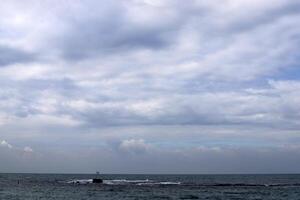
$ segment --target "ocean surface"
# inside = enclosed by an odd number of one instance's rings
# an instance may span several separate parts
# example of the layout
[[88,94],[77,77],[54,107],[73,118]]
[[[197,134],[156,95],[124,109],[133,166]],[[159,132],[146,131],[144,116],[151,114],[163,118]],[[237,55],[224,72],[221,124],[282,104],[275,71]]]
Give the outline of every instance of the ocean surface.
[[273,199],[296,200],[300,200],[300,175],[203,175],[99,175],[105,182],[102,184],[96,184],[91,182],[95,175],[79,174],[0,174],[0,200],[52,200],[56,199],[73,200],[89,200],[104,199],[113,200],[126,199],[130,200],[143,199],[212,199],[220,200],[222,199],[245,200],[257,200],[261,199],[266,200]]

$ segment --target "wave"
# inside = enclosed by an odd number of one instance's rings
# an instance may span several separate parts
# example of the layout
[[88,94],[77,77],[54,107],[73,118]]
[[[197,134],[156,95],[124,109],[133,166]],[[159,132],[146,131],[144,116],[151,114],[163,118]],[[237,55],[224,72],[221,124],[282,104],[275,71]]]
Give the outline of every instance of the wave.
[[216,183],[214,184],[185,184],[186,186],[190,186],[207,187],[299,187],[300,185],[300,183],[281,184],[257,184],[239,183]]
[[73,179],[75,180],[70,180],[65,183],[72,184],[88,184],[93,183],[93,179]]
[[179,185],[182,183],[180,182],[171,182],[167,181],[165,182],[156,182],[142,183],[138,183],[137,185],[143,186],[143,185],[147,186],[147,185],[151,186],[152,185]]
[[[179,185],[182,183],[178,182],[174,182],[166,181],[162,182],[150,180],[149,179],[139,180],[135,180],[119,179],[115,179],[113,180],[103,180],[103,185],[135,185],[142,186],[161,185]],[[89,184],[93,183],[93,179],[73,179],[75,180],[70,180],[65,183],[72,184]]]
[[113,180],[103,180],[103,184],[112,185],[119,185],[130,184],[134,184],[147,183],[152,181],[148,179],[142,180],[134,180],[120,179],[117,179]]
[[[146,186],[167,185],[180,185],[187,186],[208,187],[300,187],[300,183],[293,183],[263,184],[259,184],[239,183],[213,183],[209,184],[209,183],[205,184],[193,183],[183,183],[179,182],[163,181],[156,181],[147,179],[139,180],[118,179],[114,179],[112,180],[103,180],[103,185],[129,185]],[[73,179],[75,180],[70,180],[63,183],[74,184],[91,184],[93,183],[93,179]]]
[[156,185],[178,185],[182,183],[178,182],[173,182],[167,181],[163,182],[155,181],[147,179],[143,180],[133,180],[122,179],[118,180],[105,180],[104,179],[103,184],[112,185],[129,185],[127,184],[136,185],[143,186],[143,185],[147,186]]

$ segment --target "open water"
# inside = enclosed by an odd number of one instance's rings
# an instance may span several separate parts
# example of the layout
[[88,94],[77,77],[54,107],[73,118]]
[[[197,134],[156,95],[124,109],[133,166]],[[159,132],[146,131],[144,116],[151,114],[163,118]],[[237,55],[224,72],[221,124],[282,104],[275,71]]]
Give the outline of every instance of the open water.
[[145,199],[211,199],[220,200],[224,199],[243,200],[257,200],[261,199],[266,200],[276,199],[293,200],[300,200],[300,175],[291,174],[289,175],[100,175],[104,180],[104,184],[94,184],[91,179],[96,175],[78,174],[0,174],[0,200],[52,200],[56,199],[61,200],[93,200],[104,199],[113,200],[126,199],[130,200]]

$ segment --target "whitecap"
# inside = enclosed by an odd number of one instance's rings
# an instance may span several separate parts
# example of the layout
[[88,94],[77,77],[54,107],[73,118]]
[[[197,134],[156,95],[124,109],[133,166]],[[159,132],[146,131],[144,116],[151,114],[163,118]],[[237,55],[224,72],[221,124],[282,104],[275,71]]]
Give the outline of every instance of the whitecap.
[[93,183],[93,179],[75,179],[73,180],[67,181],[67,183],[72,184],[86,184]]

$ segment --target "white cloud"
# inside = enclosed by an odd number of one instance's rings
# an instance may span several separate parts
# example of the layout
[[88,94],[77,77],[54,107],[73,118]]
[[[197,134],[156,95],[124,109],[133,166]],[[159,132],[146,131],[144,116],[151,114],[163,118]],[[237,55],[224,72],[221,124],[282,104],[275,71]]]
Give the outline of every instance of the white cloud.
[[27,147],[24,147],[23,151],[27,153],[32,153],[33,151],[34,150],[30,147],[26,146]]
[[4,140],[0,142],[0,146],[9,148],[9,149],[13,148],[13,146]]
[[119,148],[122,151],[132,153],[144,153],[148,151],[151,147],[151,145],[146,143],[143,139],[127,139],[129,140],[124,140],[120,143]]

